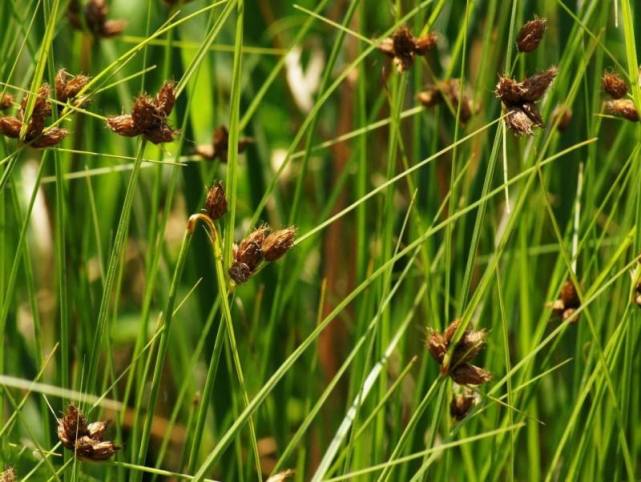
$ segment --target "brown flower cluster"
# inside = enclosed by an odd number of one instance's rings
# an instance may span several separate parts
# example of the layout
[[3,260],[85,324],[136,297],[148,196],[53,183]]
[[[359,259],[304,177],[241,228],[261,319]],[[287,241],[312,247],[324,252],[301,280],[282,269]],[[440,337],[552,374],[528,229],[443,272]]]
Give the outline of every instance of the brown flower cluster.
[[467,123],[474,113],[474,105],[470,97],[463,92],[461,87],[461,83],[459,79],[450,79],[438,82],[434,85],[429,86],[423,91],[418,94],[417,98],[426,108],[445,103],[449,104],[455,114],[459,111],[459,118],[462,123]]
[[464,419],[472,408],[478,403],[478,397],[473,391],[466,389],[462,393],[453,395],[450,405],[450,415],[454,420],[460,421]]
[[543,120],[535,103],[540,100],[556,76],[557,70],[554,66],[520,82],[505,76],[500,76],[495,92],[497,97],[501,100],[504,107],[507,111],[505,122],[512,131],[518,135],[533,135],[533,128],[543,126]]
[[13,467],[8,467],[1,473],[0,474],[0,482],[14,482],[18,480],[17,477],[16,473]]
[[110,38],[121,34],[127,23],[123,20],[108,20],[107,17],[109,12],[109,8],[105,0],[89,0],[86,5],[83,12],[79,0],[71,0],[67,11],[67,15],[70,23],[76,30],[84,30],[83,21],[87,29],[97,38]]
[[536,18],[525,23],[520,30],[517,36],[517,47],[520,52],[528,53],[534,51],[540,43],[546,30],[547,23],[546,19],[540,18]]
[[107,123],[110,129],[121,136],[132,137],[141,135],[147,140],[155,144],[170,142],[174,139],[177,132],[167,124],[167,119],[173,108],[175,100],[174,82],[165,82],[154,98],[144,94],[136,98],[131,114],[125,114],[108,118]]
[[[212,136],[212,144],[200,145],[196,147],[196,153],[206,160],[213,160],[217,159],[221,162],[225,163],[228,159],[229,139],[229,133],[227,128],[223,125],[222,125],[214,129]],[[238,152],[242,154],[248,145],[253,142],[253,138],[240,138],[238,144]]]
[[558,131],[562,132],[565,131],[570,124],[572,120],[573,114],[571,109],[567,105],[561,104],[556,107],[552,113],[552,121],[553,125],[556,125]]
[[247,281],[255,271],[263,260],[269,262],[275,261],[282,257],[293,245],[295,238],[296,232],[294,228],[290,227],[272,232],[268,226],[261,226],[253,231],[237,245],[234,245],[233,257],[234,259],[228,271],[230,278],[237,284],[241,284]]
[[222,217],[227,211],[227,202],[223,186],[221,182],[217,181],[208,190],[205,202],[204,212],[208,215],[210,219],[214,221]]
[[428,335],[427,347],[431,355],[441,365],[441,373],[449,376],[457,383],[461,385],[478,385],[488,382],[491,378],[490,372],[479,367],[471,364],[486,344],[486,331],[467,329],[453,347],[450,360],[446,362],[446,356],[452,345],[454,336],[460,323],[459,320],[455,320],[441,333],[432,330]]
[[[568,320],[581,305],[581,302],[578,296],[576,288],[571,280],[567,279],[561,287],[559,294],[559,298],[552,303],[552,312],[563,320]],[[572,323],[576,323],[580,317],[577,316],[571,320]]]
[[5,93],[0,95],[0,109],[1,111],[5,111],[9,109],[13,106],[14,99],[12,95]]
[[104,440],[104,435],[107,428],[107,422],[99,421],[88,424],[86,419],[82,413],[73,405],[69,405],[66,410],[64,416],[58,421],[58,437],[61,443],[64,447],[74,451],[74,454],[79,458],[92,461],[101,461],[106,460],[113,456],[119,447],[112,442]]
[[605,102],[605,111],[612,115],[623,118],[632,122],[637,122],[640,118],[638,111],[632,99],[625,98],[628,92],[628,87],[624,79],[614,72],[604,72],[602,79],[602,88],[612,99]]
[[401,73],[411,68],[417,55],[421,56],[425,55],[436,46],[437,38],[435,34],[431,33],[415,38],[407,27],[401,27],[391,37],[384,39],[378,47],[380,51],[392,59],[398,70]]
[[[45,130],[45,121],[52,114],[51,104],[49,100],[50,90],[48,84],[43,84],[37,91],[34,105],[24,137],[23,142],[35,148],[45,148],[53,146],[59,143],[68,133],[67,129],[55,127],[51,127]],[[17,116],[10,116],[0,117],[0,132],[7,137],[18,139],[24,123],[25,113],[29,98],[29,94],[22,99]]]
[[[74,75],[70,75],[64,68],[59,70],[55,78],[56,97],[58,101],[65,103],[70,100],[74,100],[80,92],[86,85],[90,78],[82,74]],[[85,99],[83,99],[77,104],[80,106],[86,103]]]

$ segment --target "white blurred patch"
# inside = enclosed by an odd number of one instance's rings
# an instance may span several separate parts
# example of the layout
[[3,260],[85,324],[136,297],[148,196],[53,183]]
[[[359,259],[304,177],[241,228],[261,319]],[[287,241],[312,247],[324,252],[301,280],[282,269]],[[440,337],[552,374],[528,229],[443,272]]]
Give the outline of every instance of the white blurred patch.
[[[36,197],[31,215],[30,226],[34,244],[40,256],[44,256],[49,257],[52,251],[52,232],[42,188],[39,188]],[[34,161],[24,163],[22,170],[22,200],[23,210],[28,207],[33,191],[37,177],[37,172],[38,166]]]
[[303,71],[303,67],[301,63],[301,56],[302,52],[300,47],[294,47],[287,54],[285,60],[287,79],[290,88],[295,101],[300,110],[306,113],[310,111],[313,105],[313,94],[317,91],[320,81],[320,77],[324,67],[325,61],[323,53],[319,48],[312,49],[310,59],[306,71]]

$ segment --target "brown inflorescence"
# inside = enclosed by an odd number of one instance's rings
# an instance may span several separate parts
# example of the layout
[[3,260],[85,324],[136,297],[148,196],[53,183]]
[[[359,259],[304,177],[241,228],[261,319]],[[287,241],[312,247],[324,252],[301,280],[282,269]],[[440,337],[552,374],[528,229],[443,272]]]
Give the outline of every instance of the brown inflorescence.
[[449,376],[457,383],[461,385],[479,385],[485,383],[491,379],[490,372],[470,363],[478,355],[485,345],[486,341],[486,332],[482,330],[465,330],[459,341],[454,345],[450,359],[446,361],[446,355],[450,349],[453,342],[453,338],[459,325],[459,320],[455,320],[441,333],[432,330],[428,335],[427,342],[428,351],[441,367],[441,373]]
[[15,470],[13,467],[7,467],[4,471],[0,473],[0,482],[15,482],[18,480],[17,477]]
[[0,94],[0,110],[5,111],[9,109],[13,106],[14,99],[12,95],[5,93],[4,94]]
[[[58,101],[65,103],[69,100],[75,100],[76,97],[89,81],[89,77],[81,74],[75,75],[69,75],[65,69],[60,69],[55,78],[56,97]],[[82,106],[87,102],[83,98],[82,101],[78,103],[78,106]]]
[[227,202],[222,182],[217,181],[209,188],[207,194],[205,202],[204,212],[208,215],[210,219],[215,221],[223,216],[227,211]]
[[524,24],[517,35],[517,47],[519,51],[527,53],[534,51],[540,43],[546,30],[546,26],[547,22],[546,19],[540,18],[536,18]]
[[73,450],[75,455],[79,458],[92,461],[102,461],[111,458],[119,448],[111,441],[104,440],[104,436],[108,425],[107,422],[99,421],[88,424],[86,419],[79,409],[72,405],[68,405],[64,415],[58,422],[58,427],[57,431],[59,440],[64,447],[68,449]]
[[386,55],[392,58],[397,70],[401,73],[411,68],[417,55],[421,56],[425,55],[436,46],[437,38],[435,34],[431,33],[418,37],[414,37],[407,27],[401,27],[390,37],[383,40],[379,46],[379,50]]
[[632,122],[636,122],[639,121],[639,114],[634,103],[631,99],[613,99],[605,102],[605,111],[610,114],[619,117],[621,117]]
[[505,119],[506,124],[516,135],[532,135],[534,127],[543,127],[543,120],[536,105],[547,90],[557,74],[557,70],[554,66],[520,82],[505,76],[501,76],[495,90],[496,95],[501,101],[507,112]]
[[[223,124],[214,129],[212,136],[212,144],[200,145],[196,147],[196,153],[206,160],[213,160],[217,159],[221,162],[227,162],[228,158],[229,140],[229,135],[228,130]],[[243,153],[248,145],[253,142],[252,138],[244,137],[239,139],[238,144],[238,152]]]
[[269,262],[275,261],[282,257],[293,245],[296,232],[294,228],[290,227],[272,232],[268,226],[261,226],[253,231],[244,239],[239,244],[234,246],[233,257],[233,262],[228,271],[231,278],[236,284],[241,284],[247,281],[255,271],[263,260]]
[[621,78],[617,73],[613,72],[604,72],[602,79],[602,87],[604,91],[614,99],[621,99],[626,95],[628,91],[628,87],[624,79]]
[[450,413],[451,417],[458,421],[463,420],[467,415],[472,408],[476,405],[477,401],[477,396],[472,392],[467,389],[464,393],[458,394],[453,396],[450,405]]
[[167,119],[173,108],[175,100],[174,82],[165,82],[154,98],[144,94],[136,98],[131,114],[125,114],[107,118],[107,123],[110,129],[121,136],[130,137],[141,135],[147,140],[155,144],[170,142],[174,139],[177,132],[167,124]]
[[467,123],[474,113],[474,105],[470,97],[463,92],[461,87],[461,83],[459,79],[449,79],[447,80],[438,82],[434,85],[429,86],[417,96],[419,102],[428,108],[446,102],[450,105],[455,115],[459,113],[459,118],[462,123]]
[[[576,310],[580,308],[581,302],[574,284],[570,279],[567,279],[561,287],[559,294],[559,298],[552,303],[552,309],[553,313],[564,321],[569,319],[572,317]],[[571,321],[572,323],[576,323],[580,316],[575,316]]]
[[564,132],[570,124],[572,120],[573,114],[571,109],[567,105],[561,104],[556,107],[552,113],[552,123],[556,125],[559,132]]
[[[66,129],[55,127],[51,127],[45,130],[45,125],[46,119],[52,114],[51,105],[49,98],[49,85],[43,84],[38,90],[31,115],[23,140],[24,143],[35,148],[43,148],[50,147],[59,143],[68,133]],[[10,138],[18,139],[23,128],[25,115],[29,98],[29,95],[25,95],[21,102],[17,116],[10,116],[0,117],[0,133]]]
[[[83,30],[85,26],[96,38],[110,38],[121,34],[127,24],[124,20],[111,20],[107,19],[109,8],[105,0],[89,0],[86,5],[83,13],[79,0],[71,0],[67,12],[67,16],[70,23],[76,30]],[[83,16],[84,18],[84,27],[83,24]]]

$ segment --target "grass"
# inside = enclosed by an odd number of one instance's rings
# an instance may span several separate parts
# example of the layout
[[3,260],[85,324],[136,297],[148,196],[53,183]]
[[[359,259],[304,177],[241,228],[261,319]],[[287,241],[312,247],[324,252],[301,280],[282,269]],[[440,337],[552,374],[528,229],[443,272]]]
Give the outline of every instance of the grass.
[[[266,480],[291,468],[296,481],[640,480],[641,474],[640,312],[635,300],[641,250],[640,124],[606,113],[600,75],[610,69],[626,81],[632,106],[641,110],[637,27],[641,13],[636,2],[537,0],[521,2],[448,2],[444,0],[373,2],[196,0],[171,6],[160,0],[110,0],[108,18],[128,20],[123,34],[107,39],[74,29],[67,18],[69,0],[0,1],[0,89],[14,97],[11,116],[25,94],[53,81],[59,68],[92,76],[80,94],[90,97],[87,105],[57,104],[47,124],[70,129],[62,144],[39,150],[4,136],[0,146],[0,468],[14,467],[20,481]],[[477,402],[460,422],[450,416],[450,401],[465,389],[444,375],[426,348],[426,339],[458,318],[457,341],[469,328],[486,330],[488,344],[473,363],[491,372],[491,382],[471,388]],[[176,81],[177,101],[168,123],[179,130],[174,140],[163,145],[116,135],[104,124],[107,117],[130,111],[140,92],[156,93],[165,80]],[[538,105],[545,123],[530,136],[515,136],[494,90],[500,74],[522,79],[556,65],[558,74]],[[71,402],[93,420],[111,420],[108,436],[121,448],[105,462],[86,462],[60,444],[57,433],[58,420]],[[276,229],[296,226],[295,244],[280,260],[260,265],[246,283],[236,285],[228,275],[237,243],[264,222]],[[404,25],[416,35],[437,33],[437,47],[401,74],[377,46]],[[475,109],[470,121],[461,123],[463,104],[448,97],[433,107],[422,107],[415,98],[425,86],[459,78]],[[230,147],[226,159],[205,160],[194,153],[197,145],[210,143],[213,129],[226,125],[232,147],[248,136],[254,140],[242,154]],[[537,50],[524,54],[515,47],[520,26],[536,16],[547,18],[547,30]],[[554,315],[551,306],[566,279],[574,282],[581,304],[565,321]],[[203,213],[208,185],[223,180],[229,209],[214,222]],[[572,120],[562,131],[554,109],[570,107]],[[35,111],[35,95],[25,105],[25,120]],[[458,355],[450,348],[443,363]]]

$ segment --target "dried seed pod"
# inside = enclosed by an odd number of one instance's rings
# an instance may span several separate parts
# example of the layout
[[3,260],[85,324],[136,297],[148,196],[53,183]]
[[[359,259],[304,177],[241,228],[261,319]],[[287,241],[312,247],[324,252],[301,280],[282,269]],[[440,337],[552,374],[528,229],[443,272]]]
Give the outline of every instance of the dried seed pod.
[[[558,299],[554,301],[552,305],[553,313],[564,321],[570,318],[574,313],[582,305],[575,286],[570,279],[567,279],[561,287]],[[575,324],[578,320],[578,316],[571,321]]]
[[456,345],[450,362],[450,366],[453,367],[470,362],[477,357],[481,350],[485,347],[487,334],[484,330],[466,330],[460,340]]
[[[40,86],[36,94],[36,98],[31,115],[25,137],[25,142],[29,142],[39,136],[44,130],[46,118],[51,115],[51,105],[49,101],[49,94],[50,92],[48,84],[45,83]],[[24,121],[29,95],[27,95],[22,100],[18,115],[18,118]]]
[[18,481],[16,473],[13,467],[8,467],[1,473],[0,474],[0,482],[14,482]]
[[222,184],[219,180],[210,187],[207,193],[205,204],[205,211],[212,220],[216,220],[222,217],[227,211],[227,202],[224,189]]
[[631,99],[614,99],[616,100],[605,101],[605,108],[606,112],[615,116],[624,118],[630,121],[635,122],[639,121],[639,115],[634,103]]
[[565,131],[570,124],[572,119],[572,110],[568,106],[564,105],[558,105],[554,110],[552,114],[552,122],[556,125],[558,130],[561,132]]
[[163,112],[168,117],[171,113],[175,104],[176,97],[175,96],[175,84],[172,80],[163,84],[159,90],[156,96],[155,100],[155,104],[159,110]]
[[428,350],[434,359],[440,364],[442,364],[446,353],[448,344],[446,341],[444,336],[434,330],[430,330],[428,334],[427,341],[427,346]]
[[540,127],[544,125],[541,115],[538,110],[535,103],[530,102],[522,104],[521,109],[529,118],[535,126]]
[[621,78],[617,73],[613,72],[604,72],[602,79],[602,84],[603,90],[613,98],[618,99],[625,97],[628,91],[628,87],[624,79]]
[[5,93],[0,95],[0,110],[5,111],[11,108],[13,104],[14,100],[13,96],[9,94]]
[[104,436],[107,426],[107,422],[99,421],[88,424],[84,416],[75,406],[69,405],[66,410],[64,415],[58,422],[58,427],[57,431],[59,440],[64,447],[74,451],[74,454],[79,458],[91,461],[103,461],[109,459],[120,448],[111,441],[105,441]]
[[[227,129],[223,124],[214,129],[212,136],[212,145],[203,145],[197,146],[196,153],[205,159],[212,160],[217,159],[221,162],[228,162],[229,134]],[[254,141],[252,138],[243,137],[238,140],[238,152],[240,153],[244,152],[247,146]]]
[[73,76],[70,76],[65,69],[60,69],[55,78],[56,96],[57,100],[64,103],[71,99],[74,99],[89,81],[89,77],[81,74]]
[[162,121],[162,117],[158,115],[158,110],[153,99],[146,95],[139,95],[135,101],[132,110],[132,118],[134,123],[141,132],[144,132],[158,129],[160,126]]
[[519,105],[523,103],[523,98],[525,94],[525,88],[520,81],[518,82],[506,76],[500,76],[495,91],[496,96],[503,102],[503,104],[509,107]]
[[550,68],[527,78],[522,83],[523,88],[524,86],[525,91],[522,98],[526,102],[535,102],[539,100],[547,90],[556,76],[558,71],[556,67],[550,67]]
[[245,263],[239,262],[233,262],[231,266],[228,271],[230,278],[237,284],[241,284],[246,282],[250,277],[252,273],[249,267]]
[[529,21],[522,26],[517,36],[517,46],[519,51],[528,53],[534,51],[539,45],[546,30],[546,19],[536,18],[533,20]]
[[58,144],[60,142],[68,135],[68,130],[63,128],[53,127],[45,131],[40,135],[31,141],[29,145],[35,148],[44,148],[51,147]]
[[126,22],[122,20],[107,20],[109,8],[105,0],[89,0],[85,8],[84,16],[87,27],[93,35],[97,37],[108,38],[121,34],[124,29]]
[[452,370],[449,373],[452,379],[457,383],[461,385],[480,385],[491,380],[491,373],[484,369],[470,364],[463,364],[456,367]]
[[177,132],[168,126],[166,125],[162,125],[156,129],[154,129],[143,132],[143,137],[149,141],[155,144],[159,144],[171,142],[175,139]]
[[255,270],[263,259],[263,254],[261,250],[260,245],[250,239],[247,238],[242,240],[236,250],[234,255],[235,261],[246,265],[252,273]]
[[533,127],[537,126],[532,120],[521,108],[513,107],[508,112],[505,118],[506,125],[515,133],[518,135],[533,135]]
[[472,408],[477,404],[477,398],[473,392],[469,391],[465,391],[464,393],[453,396],[450,405],[450,414],[453,419],[460,421],[464,419]]
[[393,58],[393,61],[400,73],[409,69],[413,64],[416,55],[425,55],[436,46],[437,39],[436,35],[432,33],[416,38],[411,33],[407,27],[401,27],[395,32],[391,38],[384,39],[379,46],[379,50],[386,55]]
[[120,135],[128,137],[133,137],[139,135],[141,133],[136,126],[131,115],[127,114],[116,116],[107,118],[107,124],[111,130]]
[[295,239],[296,231],[292,226],[291,227],[275,231],[268,235],[264,240],[261,246],[261,250],[266,261],[275,261],[284,255],[293,245]]
[[5,117],[0,117],[0,133],[7,137],[12,138],[19,138],[20,132],[22,126],[22,122],[18,118],[11,116]]

